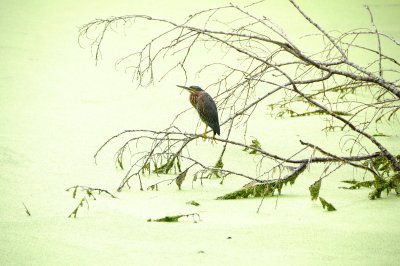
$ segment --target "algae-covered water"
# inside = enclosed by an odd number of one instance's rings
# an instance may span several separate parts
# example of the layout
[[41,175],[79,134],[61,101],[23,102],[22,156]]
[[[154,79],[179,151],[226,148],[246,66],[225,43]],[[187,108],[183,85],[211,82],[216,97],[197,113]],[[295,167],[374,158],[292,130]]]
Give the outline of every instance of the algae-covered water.
[[[180,192],[174,184],[160,186],[160,191],[140,191],[137,183],[133,182],[131,190],[116,191],[124,172],[116,168],[113,159],[115,147],[105,148],[94,164],[93,155],[106,138],[127,129],[147,128],[164,129],[176,114],[190,106],[186,95],[177,90],[175,85],[184,82],[174,75],[145,89],[137,89],[129,74],[114,68],[114,61],[127,52],[137,49],[158,29],[141,24],[132,37],[116,33],[103,48],[103,58],[96,67],[89,48],[82,49],[77,42],[78,27],[96,18],[128,14],[143,14],[180,20],[197,10],[227,4],[223,1],[129,1],[125,0],[107,1],[19,1],[3,0],[0,6],[0,265],[293,265],[400,265],[399,245],[400,200],[393,194],[376,201],[368,200],[368,188],[355,191],[337,189],[341,180],[353,177],[354,173],[350,168],[344,168],[322,183],[321,194],[339,209],[335,212],[324,211],[319,202],[310,201],[308,186],[318,179],[321,171],[306,173],[291,187],[285,187],[282,196],[265,199],[257,214],[260,200],[216,201],[216,197],[235,190],[248,181],[240,178],[227,178],[222,186],[218,180],[204,180],[202,185],[188,181],[183,184]],[[343,31],[355,28],[370,27],[370,19],[362,4],[368,4],[373,12],[376,25],[383,32],[400,40],[399,20],[400,6],[399,1],[298,1],[303,9],[324,27]],[[306,120],[273,120],[270,116],[266,127],[264,114],[249,127],[249,136],[256,134],[265,149],[274,152],[288,152],[302,139],[323,143],[333,150],[337,149],[336,143],[328,142],[319,125],[305,127]],[[283,26],[293,38],[307,33],[294,9],[286,1],[265,1],[258,11]],[[106,189],[118,197],[99,196],[79,211],[77,220],[66,218],[79,203],[66,189],[77,184]],[[382,140],[393,153],[400,154],[400,129],[398,123],[386,127],[391,136]],[[146,219],[186,213],[198,213],[201,221],[183,218],[180,223],[149,223]],[[250,161],[241,150],[227,153],[227,165],[244,170]],[[219,153],[222,146],[198,142],[200,158]],[[189,132],[195,130],[197,118],[194,111],[185,118],[183,128]],[[208,85],[208,77],[197,77],[190,84]],[[142,180],[147,186],[161,179],[153,176]],[[185,204],[194,199],[200,206]],[[398,56],[400,51],[386,51]],[[28,217],[24,204],[30,213]]]

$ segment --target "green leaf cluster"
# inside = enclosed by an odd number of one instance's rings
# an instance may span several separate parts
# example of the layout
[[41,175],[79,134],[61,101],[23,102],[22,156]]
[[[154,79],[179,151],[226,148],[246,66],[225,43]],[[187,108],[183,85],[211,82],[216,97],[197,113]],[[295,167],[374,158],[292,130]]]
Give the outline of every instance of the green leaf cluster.
[[141,170],[142,174],[146,173],[145,172],[145,171],[149,173],[147,174],[150,174],[150,162],[148,162],[144,164]]
[[340,182],[349,184],[353,184],[351,186],[347,187],[341,187],[339,188],[348,189],[352,189],[352,190],[356,189],[360,189],[362,187],[369,188],[373,186],[374,185],[374,181],[366,181],[348,180],[344,180]]
[[[365,166],[370,166],[374,168],[376,170],[383,176],[389,176],[393,170],[390,163],[386,157],[384,156],[380,156],[366,161],[362,164]],[[396,158],[397,162],[400,163],[400,155],[397,155]]]
[[147,222],[168,222],[166,223],[178,222],[180,218],[185,217],[192,217],[194,222],[200,221],[200,215],[197,213],[190,213],[192,214],[187,214],[170,216],[166,216],[161,218],[155,219],[148,219]]
[[126,146],[123,146],[117,153],[115,161],[115,163],[117,167],[118,168],[122,170],[124,170],[123,159],[123,157],[125,149]]
[[[253,138],[252,142],[249,146],[253,148],[260,149],[262,149],[261,146],[260,142],[255,138]],[[242,150],[250,153],[248,154],[257,154],[258,152],[257,150],[249,148],[250,147],[247,147]]]
[[321,186],[322,180],[320,179],[316,181],[311,185],[310,185],[309,189],[312,201],[313,200],[317,200]]
[[221,178],[220,171],[217,169],[222,169],[224,165],[223,160],[222,162],[222,157],[220,157],[214,166],[215,169],[211,170],[209,176],[208,174],[207,178],[218,177],[216,178]]
[[71,213],[68,217],[69,218],[76,218],[77,216],[78,210],[85,205],[83,204],[86,203],[88,210],[89,208],[89,203],[86,197],[83,197],[80,201],[76,207]]
[[216,198],[219,200],[240,199],[247,198],[253,198],[269,196],[273,196],[277,190],[279,196],[282,190],[283,186],[288,184],[293,185],[299,174],[294,175],[287,179],[283,180],[277,180],[273,182],[267,183],[260,183],[252,182],[248,184],[241,189],[224,195]]
[[[381,156],[368,160],[363,163],[364,166],[367,166],[375,170],[374,181],[370,181],[366,184],[373,184],[374,189],[369,194],[369,198],[373,200],[374,199],[381,198],[382,191],[386,191],[388,195],[393,189],[398,196],[400,193],[400,173],[393,170],[391,164],[387,158],[383,156]],[[400,163],[400,155],[396,155],[396,161]],[[356,184],[361,186],[360,182]]]
[[400,195],[400,173],[398,173],[393,176],[389,178],[383,178],[377,175],[375,175],[374,187],[375,187],[373,191],[369,193],[369,198],[372,200],[377,198],[381,198],[381,196],[382,192],[386,190],[388,196],[391,190],[394,190],[397,195]]
[[97,191],[98,195],[103,194],[105,194],[113,198],[116,198],[113,194],[108,191],[104,189],[87,187],[83,186],[77,185],[66,189],[66,191],[71,191],[72,189],[72,196],[75,200],[79,188],[84,194],[76,207],[71,213],[68,217],[69,218],[76,218],[77,216],[78,210],[84,206],[86,204],[87,208],[89,209],[89,199],[96,200],[96,198],[93,193]]
[[327,202],[324,198],[320,197],[319,198],[323,208],[325,209],[326,207],[327,211],[336,211],[336,209],[331,203]]
[[[301,117],[315,115],[329,115],[329,112],[324,110],[316,110],[302,113],[298,113],[292,110],[288,109],[287,110],[286,112],[289,114],[290,117]],[[330,111],[334,114],[341,116],[351,116],[352,114],[347,112],[341,111]]]
[[179,190],[181,190],[181,186],[185,178],[188,171],[188,169],[187,169],[181,173],[177,176],[175,182],[176,180],[177,187],[178,185]]
[[197,202],[193,200],[191,201],[186,202],[186,204],[195,206],[199,206],[201,205]]
[[174,155],[169,158],[168,158],[167,162],[158,166],[157,163],[154,163],[154,168],[153,172],[157,174],[167,174],[171,171],[170,170],[174,168],[176,173],[176,170],[177,168],[180,173],[181,171],[181,166],[179,157]]
[[178,219],[182,217],[179,215],[176,216],[166,216],[162,218],[151,220],[153,219],[149,219],[146,221],[151,222],[178,222]]
[[272,185],[262,184],[257,184],[249,187],[245,187],[236,191],[229,193],[219,197],[217,197],[217,200],[224,200],[237,199],[252,198],[268,196],[272,196],[276,188]]

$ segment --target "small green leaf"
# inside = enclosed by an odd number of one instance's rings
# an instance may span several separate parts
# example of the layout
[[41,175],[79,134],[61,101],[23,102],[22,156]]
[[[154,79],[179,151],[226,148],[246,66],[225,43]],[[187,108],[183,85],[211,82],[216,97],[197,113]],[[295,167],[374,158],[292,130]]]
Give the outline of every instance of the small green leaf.
[[182,170],[181,171],[181,166],[180,161],[178,156],[177,159],[177,163],[176,164],[178,168],[178,171],[181,172]]
[[153,220],[150,221],[159,222],[178,222],[178,219],[181,217],[179,216],[167,216],[159,219]]
[[341,187],[339,188],[346,189],[360,189],[362,187],[371,188],[369,187],[373,186],[375,181],[365,181],[347,180],[340,181],[344,183],[352,184],[351,186],[347,187]]
[[316,181],[311,185],[310,185],[309,189],[312,201],[313,200],[317,200],[321,186],[322,180],[320,179]]
[[279,194],[282,188],[282,182],[277,182],[269,184],[262,184],[256,183],[251,182],[243,187],[243,188],[216,198],[218,200],[229,200],[234,199],[253,198],[269,196],[273,196],[276,189],[277,190]]
[[76,198],[76,197],[78,186],[75,186],[72,197],[75,198]]
[[329,211],[336,211],[336,209],[332,204],[328,202],[324,199],[321,197],[319,197],[321,203],[324,209],[326,208],[328,212]]
[[245,151],[249,152],[249,154],[257,154],[258,151],[256,150],[255,149],[261,149],[261,145],[259,141],[254,137],[253,136],[252,142],[249,146],[253,148],[256,148],[254,149],[250,149],[252,148],[246,147],[242,150]]
[[123,152],[119,152],[116,159],[117,165],[122,170],[124,170],[123,162],[122,155],[123,157]]
[[219,158],[219,159],[216,163],[214,167],[217,168],[218,168],[222,169],[224,165],[223,160],[222,162],[222,158]]
[[157,219],[147,219],[147,222],[178,222],[179,219],[183,217],[193,217],[195,223],[196,221],[197,223],[196,217],[199,221],[200,219],[200,218],[199,214],[195,213],[191,213],[193,214],[187,214],[171,216],[167,216]]
[[211,178],[214,176],[218,178],[221,178],[220,173],[221,172],[217,169],[222,169],[224,165],[223,161],[222,160],[222,156],[221,159],[220,157],[214,166],[215,169],[211,170],[209,175],[206,177]]
[[175,157],[172,157],[174,158],[168,160],[165,164],[162,165],[158,168],[154,168],[156,169],[152,172],[159,174],[168,174],[168,173],[170,170],[174,165]]
[[[316,110],[308,112],[302,113],[298,113],[292,110],[288,109],[287,112],[292,117],[299,117],[315,115],[329,115],[329,112],[324,110]],[[334,114],[341,116],[351,116],[352,114],[347,112],[339,111],[330,111]]]
[[142,166],[142,170],[141,171],[143,175],[145,171],[148,171],[150,175],[150,162],[148,162]]
[[188,169],[186,169],[186,170],[178,175],[176,179],[176,183],[179,189],[180,190],[181,190],[181,186],[186,176]]
[[200,204],[197,202],[193,200],[185,203],[191,205],[195,206],[199,206]]

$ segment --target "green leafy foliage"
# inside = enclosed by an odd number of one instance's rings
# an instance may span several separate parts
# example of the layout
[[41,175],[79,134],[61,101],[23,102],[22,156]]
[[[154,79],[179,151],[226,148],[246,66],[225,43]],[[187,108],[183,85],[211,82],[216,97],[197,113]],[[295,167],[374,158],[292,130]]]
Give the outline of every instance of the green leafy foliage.
[[159,184],[169,182],[169,184],[171,184],[175,181],[179,189],[180,190],[181,190],[181,186],[183,182],[184,181],[186,176],[189,169],[188,167],[186,170],[182,172],[177,176],[174,178],[173,178],[162,180],[158,182],[147,187],[147,190],[154,190],[158,191],[159,189]]
[[80,201],[76,207],[71,213],[68,217],[69,218],[76,218],[77,216],[78,211],[82,206],[83,208],[84,203],[86,203],[88,210],[89,208],[89,203],[86,197],[83,197]]
[[118,156],[116,160],[117,160],[117,164],[121,170],[125,170],[124,169],[122,161],[122,158]]
[[219,200],[240,199],[249,198],[253,198],[269,196],[273,196],[277,190],[279,196],[282,191],[283,186],[288,184],[293,185],[300,172],[284,180],[278,180],[266,184],[262,184],[254,182],[252,182],[246,185],[241,189],[238,190],[231,193],[226,194],[216,198]]
[[[360,182],[353,185],[350,189],[354,186],[371,185],[375,188],[369,193],[369,198],[373,200],[374,199],[381,198],[382,192],[386,191],[388,195],[393,189],[398,196],[400,193],[400,173],[393,170],[390,163],[387,158],[383,156],[377,157],[364,162],[363,165],[371,168],[375,170],[374,181],[366,181],[369,183],[362,183]],[[400,155],[396,155],[396,159],[400,164]]]
[[[387,159],[387,158],[383,156],[380,156],[364,162],[363,164],[364,166],[368,166],[370,165],[375,169],[382,175],[384,175],[388,176],[393,170],[390,163]],[[396,158],[397,162],[400,163],[400,155],[397,155]]]
[[[75,186],[72,194],[72,196],[75,200],[76,197],[78,186],[79,185]],[[72,188],[65,190],[68,191]]]
[[[252,142],[249,146],[253,148],[260,149],[262,149],[261,146],[260,142],[254,137],[253,136]],[[250,153],[248,154],[257,154],[258,152],[257,150],[249,148],[250,147],[247,147],[242,150]]]
[[[302,113],[298,113],[290,109],[287,109],[286,111],[289,115],[291,117],[299,117],[315,115],[329,115],[329,113],[327,111],[323,110],[316,110]],[[330,111],[334,114],[341,116],[351,116],[352,114],[347,112],[339,111]]]
[[224,165],[222,159],[223,158],[218,158],[220,159],[216,162],[215,167],[215,168],[219,168],[222,169]]
[[181,186],[186,176],[188,169],[187,169],[181,173],[177,176],[176,180],[175,180],[177,185],[179,189],[180,190],[181,190]]
[[174,164],[174,158],[170,160],[169,160],[164,164],[159,167],[158,168],[156,164],[155,166],[155,170],[152,172],[159,174],[168,174],[169,170],[170,171]]
[[158,191],[158,184],[155,184],[150,186],[146,189],[149,190],[151,189],[152,190]]
[[161,218],[155,219],[148,219],[147,222],[165,222],[169,223],[178,222],[180,218],[185,217],[192,217],[194,222],[196,223],[196,222],[200,221],[200,215],[197,213],[190,213],[192,214],[187,214],[170,216],[166,216]]
[[348,180],[344,180],[340,182],[343,182],[349,184],[353,184],[349,187],[341,187],[339,188],[346,189],[360,189],[362,187],[369,188],[373,186],[374,185],[374,181],[364,181]]
[[222,156],[221,159],[220,157],[214,166],[215,169],[211,170],[209,176],[208,174],[207,178],[211,178],[214,177],[221,178],[220,171],[217,169],[222,169],[224,165],[223,161],[222,160]]
[[321,186],[322,180],[320,179],[316,181],[311,185],[310,185],[309,189],[312,201],[313,200],[317,200]]
[[142,169],[141,170],[143,175],[145,172],[145,171],[149,173],[147,174],[150,174],[150,162],[147,162],[147,163],[143,165]]
[[115,196],[107,190],[99,188],[94,188],[85,186],[77,185],[66,189],[66,191],[73,191],[72,193],[72,197],[75,198],[76,198],[78,190],[86,194],[88,197],[93,199],[96,200],[95,195],[94,197],[94,192],[97,192],[98,195],[102,194],[106,194],[111,197],[114,198],[116,198],[116,196]]
[[199,206],[201,205],[197,202],[193,200],[191,201],[186,202],[186,204],[195,206]]
[[376,133],[372,135],[374,136],[372,137],[389,137],[391,136],[383,133]]
[[116,156],[115,163],[117,167],[118,168],[122,170],[124,170],[123,161],[123,157],[125,149],[125,147],[122,148],[118,151]]
[[[157,174],[168,174],[173,168],[173,167],[178,169],[179,172],[181,172],[181,167],[180,160],[178,156],[170,156],[172,157],[168,158],[167,162],[158,167],[158,166],[155,162],[153,172]],[[176,172],[176,169],[175,170]]]
[[400,173],[398,173],[389,178],[383,178],[379,176],[375,175],[374,187],[375,187],[373,191],[369,193],[369,197],[372,201],[373,200],[377,198],[381,198],[381,196],[382,192],[386,190],[387,194],[389,194],[391,190],[394,190],[397,195],[400,195]]
[[66,189],[66,191],[71,191],[72,189],[72,197],[75,199],[77,195],[78,191],[78,190],[84,193],[78,204],[68,217],[69,218],[76,218],[77,216],[78,210],[86,204],[87,208],[89,209],[89,199],[96,200],[96,197],[94,196],[94,192],[98,192],[98,195],[102,194],[106,194],[112,198],[116,198],[113,194],[106,190],[98,188],[94,188],[83,186],[77,185]]
[[400,195],[400,173],[397,174],[392,177],[390,181],[390,185],[395,191],[397,195]]
[[182,216],[177,215],[179,216],[166,216],[162,218],[156,219],[155,220],[149,219],[148,222],[178,222],[178,219]]
[[216,198],[218,199],[216,200],[225,200],[236,199],[251,198],[268,196],[272,196],[275,189],[268,185],[264,184],[257,184],[249,187],[245,187],[241,189],[224,195]]
[[320,203],[321,201],[322,206],[325,210],[326,207],[327,211],[336,211],[336,209],[331,203],[327,202],[324,198],[320,197],[319,196]]

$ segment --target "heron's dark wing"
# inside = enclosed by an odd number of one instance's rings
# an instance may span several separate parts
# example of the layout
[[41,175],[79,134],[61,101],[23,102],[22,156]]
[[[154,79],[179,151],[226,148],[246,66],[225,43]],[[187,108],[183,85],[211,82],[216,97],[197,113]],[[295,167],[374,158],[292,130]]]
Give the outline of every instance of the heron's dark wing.
[[197,104],[197,108],[196,108],[199,114],[202,121],[212,128],[215,133],[219,135],[220,133],[219,121],[218,116],[218,111],[215,103],[211,96],[207,93],[203,92],[199,98]]

